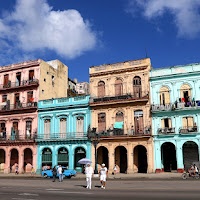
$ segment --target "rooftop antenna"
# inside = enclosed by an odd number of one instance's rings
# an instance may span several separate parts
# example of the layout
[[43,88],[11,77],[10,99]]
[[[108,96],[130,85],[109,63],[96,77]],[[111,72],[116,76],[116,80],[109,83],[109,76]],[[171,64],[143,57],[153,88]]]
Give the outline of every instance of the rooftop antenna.
[[146,47],[145,49],[145,54],[146,58],[148,58],[147,51]]

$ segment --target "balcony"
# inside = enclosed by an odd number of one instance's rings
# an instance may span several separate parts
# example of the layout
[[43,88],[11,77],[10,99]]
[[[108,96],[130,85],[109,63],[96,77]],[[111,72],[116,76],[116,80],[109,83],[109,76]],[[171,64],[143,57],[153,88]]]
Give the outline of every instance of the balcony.
[[172,110],[173,107],[174,109],[174,104],[161,105],[157,104],[159,105],[153,105],[152,104],[151,109],[153,112],[162,111],[167,111]]
[[175,128],[170,128],[167,127],[163,128],[159,128],[158,131],[158,135],[174,135],[175,133]]
[[37,86],[39,85],[39,81],[38,79],[35,79],[31,80],[24,80],[20,82],[12,82],[10,81],[6,84],[1,84],[0,87],[0,92],[3,91],[5,91],[6,89],[6,91],[15,89],[15,90],[19,88],[23,88],[28,87]]
[[71,140],[87,140],[88,138],[87,136],[87,132],[79,133],[73,132],[70,132],[66,133],[59,133],[43,134],[38,134],[36,138],[37,141],[54,141]]
[[7,101],[5,105],[1,105],[0,108],[0,114],[11,112],[17,112],[22,110],[23,111],[32,109],[35,110],[37,109],[37,102],[21,103],[19,102],[15,104],[9,104]]
[[146,103],[149,99],[149,92],[147,91],[142,91],[140,92],[132,93],[128,93],[117,96],[112,96],[96,97],[91,97],[90,100],[90,106],[95,106],[104,104],[108,104],[125,103],[131,102],[146,101]]
[[36,136],[36,133],[32,134],[20,134],[20,131],[15,132],[17,133],[8,134],[7,132],[1,132],[0,135],[0,142],[5,141],[11,141],[9,142],[16,141],[24,141],[35,140]]
[[195,133],[196,135],[198,128],[197,126],[192,126],[194,127],[182,127],[179,129],[179,133],[185,135],[183,134],[188,134]]

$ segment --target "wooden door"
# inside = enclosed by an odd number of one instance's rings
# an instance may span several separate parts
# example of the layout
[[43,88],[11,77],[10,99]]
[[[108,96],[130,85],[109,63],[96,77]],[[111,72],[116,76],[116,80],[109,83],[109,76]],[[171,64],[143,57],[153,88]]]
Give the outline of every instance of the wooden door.
[[105,95],[105,83],[102,81],[101,80],[98,84],[98,97],[104,97]]
[[4,87],[8,87],[9,79],[9,75],[7,74],[5,75],[4,76]]
[[119,96],[123,95],[123,87],[122,80],[118,79],[115,81],[115,96]]
[[98,132],[106,131],[106,114],[105,113],[102,113],[98,114]]

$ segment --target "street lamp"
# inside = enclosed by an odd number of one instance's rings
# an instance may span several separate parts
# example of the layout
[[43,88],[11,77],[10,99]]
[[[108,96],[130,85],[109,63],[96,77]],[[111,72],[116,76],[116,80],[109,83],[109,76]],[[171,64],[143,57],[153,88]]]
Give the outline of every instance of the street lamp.
[[97,163],[97,146],[100,141],[100,135],[96,132],[96,128],[92,128],[92,131],[89,126],[88,131],[88,138],[94,146],[95,150],[95,167],[94,174],[98,174]]

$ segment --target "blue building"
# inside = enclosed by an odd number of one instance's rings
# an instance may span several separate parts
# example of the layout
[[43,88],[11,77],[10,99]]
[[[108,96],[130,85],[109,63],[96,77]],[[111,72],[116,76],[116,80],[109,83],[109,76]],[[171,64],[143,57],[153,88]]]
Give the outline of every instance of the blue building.
[[166,171],[174,171],[183,172],[184,169],[188,169],[192,163],[199,162],[200,148],[200,64],[189,64],[191,65],[169,67],[165,68],[153,69],[150,72],[151,99],[152,125],[152,129],[154,145],[155,172]]
[[60,164],[69,168],[70,169],[75,169],[80,173],[83,167],[77,163],[78,160],[84,157],[91,159],[91,143],[88,139],[87,134],[88,127],[90,124],[90,122],[89,95],[81,96],[65,98],[53,99],[48,100],[40,101],[38,107],[39,112],[38,117],[38,136],[36,140],[37,144],[37,166],[38,172],[41,172],[43,166],[51,167]]

